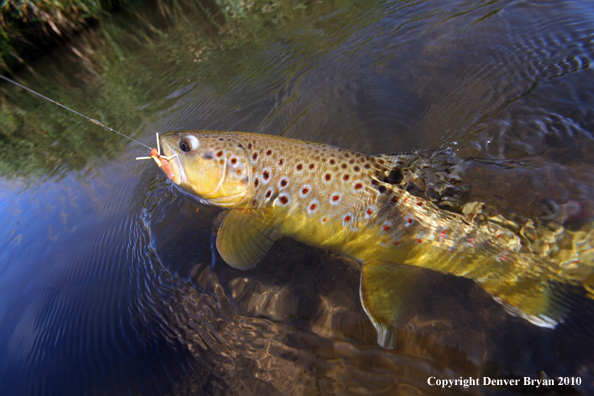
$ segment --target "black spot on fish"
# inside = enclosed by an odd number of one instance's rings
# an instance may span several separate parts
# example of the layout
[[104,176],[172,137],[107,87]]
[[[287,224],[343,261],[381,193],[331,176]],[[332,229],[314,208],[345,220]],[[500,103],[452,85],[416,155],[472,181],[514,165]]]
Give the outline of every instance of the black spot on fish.
[[384,182],[391,184],[400,184],[404,178],[404,176],[402,170],[398,168],[395,168],[390,171],[390,173],[384,178]]

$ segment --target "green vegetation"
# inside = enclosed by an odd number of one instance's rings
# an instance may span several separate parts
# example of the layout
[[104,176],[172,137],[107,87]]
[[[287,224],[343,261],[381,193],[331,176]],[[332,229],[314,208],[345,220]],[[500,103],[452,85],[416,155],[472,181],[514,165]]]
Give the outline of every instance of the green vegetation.
[[[187,94],[174,94],[190,90],[194,103],[204,103],[188,112],[208,126],[235,108],[226,101],[234,99],[234,92],[250,87],[251,102],[263,99],[298,75],[348,36],[341,33],[346,20],[354,19],[350,12],[365,13],[365,9],[351,10],[349,0],[326,1],[309,5],[303,0],[252,1],[248,3],[218,0],[214,4],[201,0],[144,0],[103,21],[100,29],[87,29],[70,41],[54,48],[52,55],[30,63],[14,77],[18,82],[59,102],[149,145],[154,145],[153,130],[165,131],[181,127],[175,120]],[[61,177],[73,170],[83,170],[97,161],[111,161],[127,149],[131,161],[137,155],[146,155],[146,150],[103,128],[7,83],[0,82],[0,176],[7,178],[23,178],[34,181],[43,178]],[[326,14],[327,25],[310,24],[312,14],[317,18]],[[285,55],[279,60],[274,57],[280,50]],[[363,17],[358,19],[363,27],[368,21]]]
[[37,57],[47,46],[52,45],[55,41],[72,36],[100,16],[133,2],[134,0],[4,0],[0,10],[0,71],[11,70],[23,64],[25,59]]

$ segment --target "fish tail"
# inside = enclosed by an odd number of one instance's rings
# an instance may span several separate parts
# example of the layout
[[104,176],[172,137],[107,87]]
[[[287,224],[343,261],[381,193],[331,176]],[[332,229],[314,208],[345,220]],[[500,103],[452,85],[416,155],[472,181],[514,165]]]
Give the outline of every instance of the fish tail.
[[508,313],[522,318],[539,327],[555,328],[562,323],[566,328],[571,328],[594,331],[591,326],[584,326],[579,323],[589,323],[581,321],[580,316],[594,318],[594,295],[582,284],[568,280],[556,273],[543,262],[532,257],[521,254],[516,256],[518,262],[512,266],[513,270],[503,268],[501,272],[496,271],[487,277],[472,276],[473,274],[467,274],[466,276],[476,281],[500,303]]

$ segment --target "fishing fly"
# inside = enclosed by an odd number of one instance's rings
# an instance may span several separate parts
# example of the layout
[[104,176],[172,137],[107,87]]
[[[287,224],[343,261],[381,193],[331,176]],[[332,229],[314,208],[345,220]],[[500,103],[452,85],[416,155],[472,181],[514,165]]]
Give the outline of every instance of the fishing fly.
[[169,179],[173,179],[173,172],[168,162],[178,154],[167,157],[160,154],[161,152],[159,141],[159,134],[156,132],[157,148],[152,148],[145,144],[112,128],[107,126],[95,119],[91,118],[68,107],[31,89],[7,77],[0,75],[0,78],[17,86],[29,92],[55,104],[94,123],[95,125],[106,128],[115,133],[120,135],[145,147],[150,150],[150,156],[146,157],[137,157],[136,160],[150,159],[154,159],[158,166],[163,169]]

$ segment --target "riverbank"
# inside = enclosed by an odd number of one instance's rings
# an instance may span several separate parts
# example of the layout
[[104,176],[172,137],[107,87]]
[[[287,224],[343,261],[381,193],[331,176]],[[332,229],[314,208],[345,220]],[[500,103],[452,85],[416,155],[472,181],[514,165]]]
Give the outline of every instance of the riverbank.
[[8,0],[0,7],[0,72],[12,71],[24,65],[28,61],[36,58],[54,44],[72,36],[84,28],[97,22],[100,18],[131,4],[137,0],[58,0],[54,1],[44,0]]

